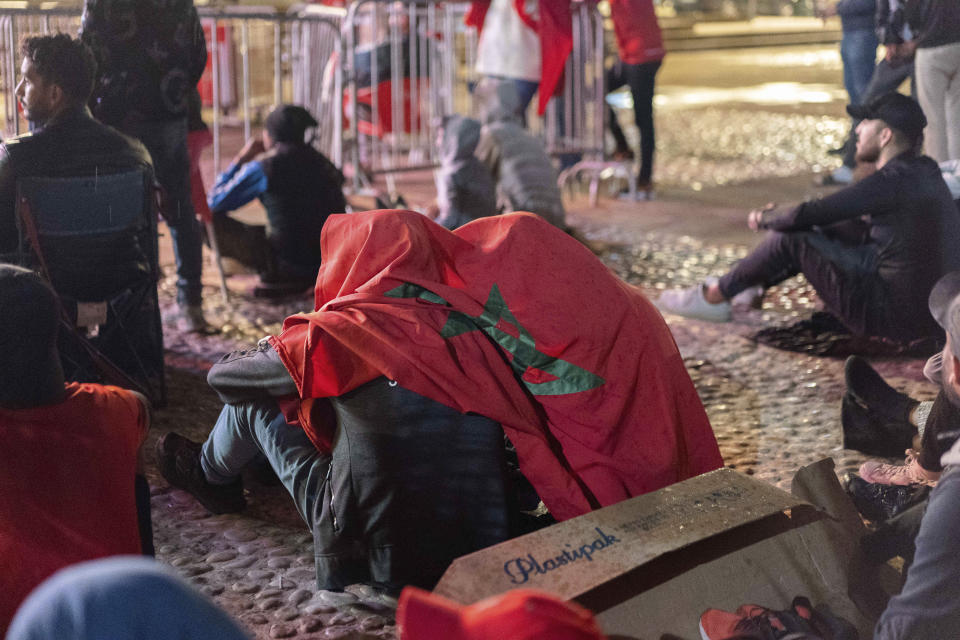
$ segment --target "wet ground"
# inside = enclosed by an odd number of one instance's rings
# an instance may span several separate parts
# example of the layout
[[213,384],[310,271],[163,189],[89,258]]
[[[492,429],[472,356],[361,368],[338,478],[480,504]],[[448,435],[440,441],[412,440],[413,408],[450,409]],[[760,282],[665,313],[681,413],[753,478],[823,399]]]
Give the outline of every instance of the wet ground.
[[[838,164],[825,150],[838,145],[847,131],[839,82],[839,57],[831,46],[673,55],[660,73],[658,105],[658,200],[651,202],[625,202],[605,197],[592,209],[583,195],[569,201],[569,220],[617,275],[655,296],[664,287],[688,285],[724,271],[757,241],[744,225],[747,209],[771,201],[788,201],[815,195],[823,189],[813,186],[813,174]],[[712,422],[726,465],[786,489],[795,469],[829,455],[835,458],[839,473],[855,469],[863,457],[840,447],[839,402],[843,389],[841,360],[780,351],[755,343],[750,336],[760,327],[789,322],[817,307],[816,295],[801,279],[794,279],[767,293],[762,309],[737,309],[732,324],[719,325],[666,317]],[[241,515],[210,516],[186,494],[169,488],[151,466],[155,535],[159,559],[172,565],[261,638],[395,637],[391,600],[359,584],[342,593],[315,590],[311,538],[282,489],[262,486],[247,478],[249,509]],[[221,407],[204,382],[205,369],[225,352],[251,344],[264,335],[277,332],[285,315],[312,307],[308,294],[276,305],[252,298],[253,276],[230,277],[231,300],[225,304],[208,267],[204,306],[208,317],[223,329],[214,337],[180,333],[170,317],[165,322],[170,405],[157,412],[152,438],[172,429],[200,440],[209,431]],[[874,363],[893,384],[922,399],[933,398],[933,387],[922,380],[920,359],[889,359]],[[416,205],[432,199],[430,175],[403,176],[399,189]],[[173,311],[174,278],[168,247],[160,298],[167,314]]]

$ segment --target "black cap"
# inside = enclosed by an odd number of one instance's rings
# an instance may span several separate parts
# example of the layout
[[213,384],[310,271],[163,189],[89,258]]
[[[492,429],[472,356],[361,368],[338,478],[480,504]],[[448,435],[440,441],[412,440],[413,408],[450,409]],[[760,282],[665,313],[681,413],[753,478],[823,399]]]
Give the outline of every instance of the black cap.
[[918,140],[927,124],[927,120],[919,104],[912,99],[897,92],[891,92],[875,99],[865,105],[848,105],[846,109],[851,116],[858,119],[877,119],[882,120],[892,128],[896,129],[909,137],[914,141]]
[[954,355],[960,356],[960,271],[953,271],[940,278],[931,291],[929,298],[929,308],[932,316],[943,329],[949,334]]
[[268,133],[275,142],[304,143],[304,134],[307,128],[319,125],[308,110],[301,106],[285,104],[274,108],[267,117],[265,124]]

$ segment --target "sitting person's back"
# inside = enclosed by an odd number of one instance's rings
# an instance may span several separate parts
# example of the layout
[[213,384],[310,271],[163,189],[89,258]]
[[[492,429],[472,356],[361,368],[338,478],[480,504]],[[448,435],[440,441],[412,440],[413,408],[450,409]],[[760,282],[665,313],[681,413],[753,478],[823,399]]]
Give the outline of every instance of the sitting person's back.
[[519,110],[519,100],[514,84],[485,78],[475,89],[475,98],[480,106],[483,125],[476,155],[490,171],[497,186],[498,196],[506,212],[525,211],[536,213],[555,226],[566,229],[565,214],[557,181],[557,174],[541,141],[529,134],[522,125],[522,115]]
[[[318,125],[306,109],[293,105],[280,105],[268,115],[262,136],[251,138],[226,170],[220,174],[208,198],[221,253],[257,270],[264,284],[287,283],[311,285],[320,264],[320,233],[327,216],[346,211],[346,201],[342,191],[344,176],[328,159],[305,142],[304,135],[308,128]],[[243,223],[228,216],[229,212],[242,206],[258,197],[266,209],[267,227]]]
[[21,600],[39,583],[60,568],[84,560],[111,555],[139,553],[141,548],[134,494],[134,480],[139,446],[146,434],[148,421],[145,399],[131,391],[92,384],[64,383],[56,342],[59,314],[53,293],[33,272],[10,265],[0,265],[0,337],[5,359],[0,374],[0,580],[0,634],[5,630]]
[[455,115],[445,119],[441,132],[439,143],[441,158],[441,165],[437,179],[437,201],[439,212],[436,222],[448,229],[452,230],[475,219],[496,214],[496,187],[489,171],[474,155],[480,136],[481,127],[479,121]]

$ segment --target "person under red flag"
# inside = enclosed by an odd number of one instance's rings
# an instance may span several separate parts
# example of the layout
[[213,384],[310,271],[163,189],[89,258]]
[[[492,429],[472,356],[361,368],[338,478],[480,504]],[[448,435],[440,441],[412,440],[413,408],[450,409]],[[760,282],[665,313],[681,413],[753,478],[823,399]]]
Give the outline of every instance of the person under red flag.
[[[212,368],[208,380],[228,405],[203,446],[171,433],[158,444],[161,471],[171,484],[187,489],[211,509],[242,509],[238,471],[260,453],[265,453],[314,532],[319,584],[328,589],[358,576],[346,570],[359,562],[372,582],[432,584],[454,557],[511,536],[509,518],[498,516],[511,502],[511,488],[502,486],[503,432],[516,449],[520,469],[554,517],[561,521],[717,468],[724,464],[708,420],[665,321],[639,290],[623,282],[576,240],[533,214],[517,213],[476,220],[450,232],[414,211],[376,211],[330,217],[322,233],[323,260],[316,283],[314,312],[288,317],[280,335],[264,339],[256,350],[232,354]],[[432,536],[428,549],[416,546]]]

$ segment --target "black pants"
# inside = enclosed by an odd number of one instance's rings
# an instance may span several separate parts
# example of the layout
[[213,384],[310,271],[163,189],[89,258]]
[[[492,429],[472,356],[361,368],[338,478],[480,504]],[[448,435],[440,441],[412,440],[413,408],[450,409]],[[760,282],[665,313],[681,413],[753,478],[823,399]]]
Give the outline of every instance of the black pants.
[[246,266],[256,270],[260,274],[268,273],[272,266],[272,262],[270,248],[267,240],[264,226],[247,224],[232,218],[228,214],[218,213],[213,215],[213,225],[217,240],[218,247],[221,255],[235,260]]
[[[635,123],[640,133],[640,167],[638,182],[649,183],[652,174],[655,145],[655,136],[653,114],[653,103],[656,75],[661,65],[660,60],[637,64],[627,64],[619,60],[607,73],[607,90],[612,91],[626,84],[630,89],[633,102]],[[629,145],[612,109],[609,108],[610,129],[616,143],[617,149],[622,151],[629,149]]]
[[719,279],[720,292],[728,299],[753,286],[770,287],[801,272],[815,289],[829,311],[841,319],[846,326],[858,335],[885,335],[886,323],[883,311],[883,284],[877,276],[877,254],[873,244],[853,244],[844,232],[829,234],[817,231],[803,232],[770,232],[759,245],[730,271]]

